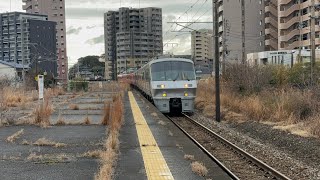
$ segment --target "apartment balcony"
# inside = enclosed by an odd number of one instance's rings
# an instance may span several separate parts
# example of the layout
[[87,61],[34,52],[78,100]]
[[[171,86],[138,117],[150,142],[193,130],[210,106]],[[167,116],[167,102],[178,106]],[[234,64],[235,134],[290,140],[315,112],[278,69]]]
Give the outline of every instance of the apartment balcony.
[[24,4],[26,5],[22,5],[22,9],[25,10],[29,9],[29,8],[33,6],[30,4]]
[[274,49],[278,49],[278,44],[276,40],[274,39],[269,39],[265,40],[265,45],[268,46],[272,47]]
[[266,6],[265,8],[265,12],[269,12],[274,15],[276,16],[278,13],[277,9],[275,7],[271,6]]
[[[296,49],[301,46],[310,46],[310,39],[306,39],[308,40],[298,41],[299,40],[289,43],[284,43],[284,47],[281,49],[290,49],[288,50],[292,49]],[[318,38],[314,41],[316,41],[316,44],[320,44],[319,38]]]
[[292,0],[280,0],[279,3],[279,5],[285,5],[292,2]]
[[295,36],[300,34],[300,33],[299,29],[293,29],[295,30],[290,30],[289,33],[282,35],[280,35],[279,40],[282,41],[288,41],[294,37]]
[[274,26],[275,27],[279,26],[278,25],[278,22],[274,19],[270,17],[266,17],[265,20],[265,24],[269,24],[268,23]]
[[219,5],[218,12],[222,12],[223,10],[223,6],[224,5],[220,6]]
[[289,20],[289,21],[281,23],[280,21],[279,25],[279,29],[287,29],[295,23],[299,22],[299,17],[297,16],[292,18]]
[[278,34],[277,29],[272,28],[268,28],[266,29],[265,30],[265,35],[270,35],[274,38],[278,38]]
[[300,9],[300,5],[298,4],[294,4],[294,5],[290,7],[291,8],[284,10],[286,11],[279,11],[279,16],[282,17],[287,17],[296,11],[298,11]]

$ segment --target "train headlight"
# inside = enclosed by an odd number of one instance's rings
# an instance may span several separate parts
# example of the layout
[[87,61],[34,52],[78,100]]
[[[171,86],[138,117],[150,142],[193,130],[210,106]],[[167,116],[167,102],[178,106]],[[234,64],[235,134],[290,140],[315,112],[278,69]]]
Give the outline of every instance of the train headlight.
[[192,87],[192,84],[185,84],[184,86],[185,88]]
[[167,97],[167,93],[163,93],[162,95],[163,97]]
[[160,85],[161,88],[165,88],[165,85],[163,84]]
[[185,91],[184,96],[186,96],[187,98],[188,94],[187,91],[186,93]]

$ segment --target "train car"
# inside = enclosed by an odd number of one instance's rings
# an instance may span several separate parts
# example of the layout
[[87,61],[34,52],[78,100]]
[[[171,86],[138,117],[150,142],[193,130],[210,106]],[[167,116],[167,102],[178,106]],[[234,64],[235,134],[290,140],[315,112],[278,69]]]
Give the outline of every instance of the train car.
[[132,84],[134,78],[134,74],[132,73],[128,74],[120,74],[117,76],[118,82],[126,83],[131,84]]
[[197,85],[196,78],[193,61],[188,59],[174,58],[164,58],[162,59],[157,59],[151,61],[140,69],[135,72],[134,77],[133,84],[138,88],[148,97],[153,100],[154,104],[161,112],[166,113],[174,112],[194,113],[194,102],[196,94]]

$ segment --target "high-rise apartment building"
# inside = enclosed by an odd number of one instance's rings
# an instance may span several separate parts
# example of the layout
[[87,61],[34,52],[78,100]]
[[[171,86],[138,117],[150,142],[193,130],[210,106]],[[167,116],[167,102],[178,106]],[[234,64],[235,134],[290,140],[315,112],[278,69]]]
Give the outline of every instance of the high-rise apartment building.
[[[57,75],[56,37],[56,33],[55,29],[56,23],[48,20],[47,15],[39,15],[26,13],[16,12],[11,12],[9,13],[4,13],[0,14],[0,61],[5,62],[5,63],[17,68],[23,66],[27,70],[32,67],[36,67],[40,70],[45,71],[49,74],[55,76]],[[18,76],[22,77],[22,74],[18,74]]]
[[[311,49],[311,17],[311,9],[312,7],[311,0],[278,0],[278,6],[279,38],[278,47],[280,50],[284,50],[299,49],[300,47],[303,49]],[[320,32],[319,19],[316,19],[315,33],[316,35],[315,43],[316,47],[320,47],[320,41],[319,36]],[[319,10],[317,10],[315,14],[315,18],[320,15]],[[314,0],[316,4],[320,4],[319,0]]]
[[22,6],[24,11],[25,9],[27,13],[48,15],[48,20],[53,21],[57,23],[56,27],[56,31],[57,49],[56,51],[58,59],[58,67],[57,71],[58,75],[58,79],[64,82],[66,82],[68,77],[68,62],[66,44],[66,33],[65,12],[65,0],[21,0],[26,4]]
[[220,60],[224,59],[229,62],[240,62],[243,60],[242,53],[243,47],[246,55],[247,54],[253,52],[265,51],[265,5],[264,0],[245,0],[245,28],[244,32],[245,36],[245,48],[242,44],[242,14],[241,1],[228,1],[218,0],[219,30],[219,44]]
[[[125,7],[119,9],[119,11],[109,11],[104,14],[105,45],[106,67],[105,78],[108,79],[110,78],[115,79],[117,74],[125,72],[132,68],[138,68],[149,61],[154,57],[163,53],[162,22],[162,8],[152,8],[154,7],[137,9],[135,8],[123,8]],[[108,67],[110,60],[111,62],[112,72]]]
[[212,64],[213,58],[213,32],[212,30],[204,29],[199,29],[201,30],[193,31],[191,33],[191,57],[194,62],[196,67],[205,66],[209,66],[209,64]]
[[266,0],[265,3],[265,13],[264,11],[265,19],[265,50],[268,51],[273,51],[278,50],[278,26],[279,28],[278,21],[278,7],[277,0]]

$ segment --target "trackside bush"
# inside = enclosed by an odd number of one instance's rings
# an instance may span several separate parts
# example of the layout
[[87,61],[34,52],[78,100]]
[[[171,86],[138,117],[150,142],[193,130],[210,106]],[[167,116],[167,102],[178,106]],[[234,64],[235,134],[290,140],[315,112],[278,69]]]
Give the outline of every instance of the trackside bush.
[[88,91],[88,87],[89,83],[88,81],[70,81],[69,83],[69,87],[71,91]]

